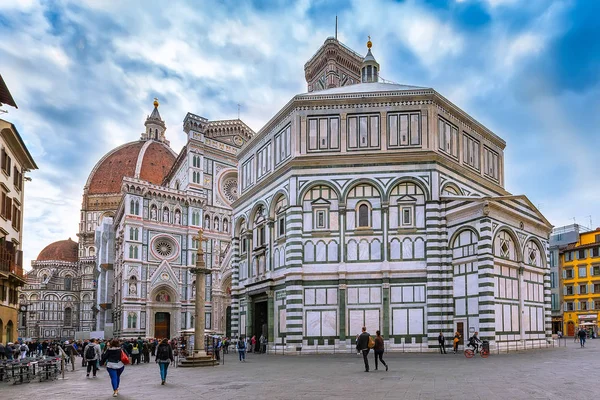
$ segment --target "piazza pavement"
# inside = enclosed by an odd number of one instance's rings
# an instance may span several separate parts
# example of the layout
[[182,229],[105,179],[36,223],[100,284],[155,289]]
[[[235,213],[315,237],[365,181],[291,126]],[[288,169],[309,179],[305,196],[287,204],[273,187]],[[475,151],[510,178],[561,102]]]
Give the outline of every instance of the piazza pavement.
[[[361,355],[352,354],[284,356],[280,355],[249,354],[245,363],[240,363],[234,353],[226,354],[224,365],[195,369],[170,367],[166,385],[161,387],[158,366],[154,363],[126,367],[122,377],[119,399],[181,399],[377,399],[503,399],[578,399],[595,398],[600,388],[597,363],[600,358],[600,340],[589,340],[586,348],[582,349],[571,339],[565,339],[560,347],[539,350],[514,352],[507,354],[493,354],[487,359],[476,357],[467,360],[462,354],[416,353],[387,353],[384,357],[390,367],[387,373],[384,369],[374,370],[373,358],[370,353],[371,372],[365,374]],[[108,375],[104,369],[99,370],[97,379],[87,379],[79,360],[76,371],[67,373],[65,380],[17,385],[0,383],[0,399],[108,399],[113,397]]]

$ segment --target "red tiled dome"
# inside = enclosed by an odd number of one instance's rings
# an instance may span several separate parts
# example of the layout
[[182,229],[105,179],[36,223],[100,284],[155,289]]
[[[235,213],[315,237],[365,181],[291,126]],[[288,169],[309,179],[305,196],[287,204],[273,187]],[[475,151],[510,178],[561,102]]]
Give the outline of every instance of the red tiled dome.
[[56,261],[77,262],[78,258],[78,244],[70,239],[66,240],[63,240],[52,243],[47,246],[42,250],[38,256],[37,261]]
[[[137,141],[120,146],[105,155],[94,168],[88,180],[88,194],[99,194],[120,193],[122,180],[125,177],[137,177],[155,184],[161,184],[164,178],[170,170],[177,157],[167,145],[156,141]],[[141,156],[141,162],[137,162]]]

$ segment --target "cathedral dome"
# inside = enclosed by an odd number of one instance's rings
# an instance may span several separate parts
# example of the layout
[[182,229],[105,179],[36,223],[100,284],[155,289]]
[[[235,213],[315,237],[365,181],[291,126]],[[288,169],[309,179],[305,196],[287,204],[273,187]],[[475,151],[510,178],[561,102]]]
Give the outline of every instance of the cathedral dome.
[[118,147],[106,154],[96,165],[89,176],[86,186],[89,194],[109,194],[120,193],[122,180],[125,177],[132,177],[142,179],[154,184],[161,184],[176,160],[176,155],[166,143],[152,140],[131,142]]
[[45,247],[39,254],[36,261],[56,261],[77,262],[78,258],[78,244],[70,239],[66,240],[63,240],[52,243]]

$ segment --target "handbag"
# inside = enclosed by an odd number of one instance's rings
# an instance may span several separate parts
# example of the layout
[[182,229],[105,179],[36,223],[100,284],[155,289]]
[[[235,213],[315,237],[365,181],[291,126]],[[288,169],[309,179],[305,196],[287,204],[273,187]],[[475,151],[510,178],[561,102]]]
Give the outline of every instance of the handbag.
[[122,349],[121,351],[121,362],[125,365],[129,365],[130,363],[130,359],[127,355]]

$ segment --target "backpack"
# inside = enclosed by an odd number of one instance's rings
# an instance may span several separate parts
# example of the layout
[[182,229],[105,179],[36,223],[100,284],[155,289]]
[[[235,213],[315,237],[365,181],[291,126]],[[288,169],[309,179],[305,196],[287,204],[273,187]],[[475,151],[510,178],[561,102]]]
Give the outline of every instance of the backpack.
[[28,347],[24,344],[23,343],[20,347],[20,351],[28,351]]
[[137,344],[133,346],[132,350],[132,354],[139,354],[139,348]]
[[237,347],[239,349],[245,349],[245,342],[242,340],[238,340]]
[[375,344],[375,343],[374,339],[370,336],[369,335],[368,348],[370,349],[374,348]]
[[85,351],[85,358],[88,360],[93,360],[95,357],[95,350],[93,345],[92,344],[88,344]]
[[166,360],[170,359],[168,352],[168,346],[159,346],[158,349],[156,357],[157,360]]

